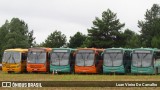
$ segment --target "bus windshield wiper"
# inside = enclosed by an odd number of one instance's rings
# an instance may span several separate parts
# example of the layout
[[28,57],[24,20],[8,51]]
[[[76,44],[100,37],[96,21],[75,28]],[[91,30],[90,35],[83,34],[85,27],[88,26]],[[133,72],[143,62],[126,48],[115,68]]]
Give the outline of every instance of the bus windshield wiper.
[[16,62],[12,54],[12,59],[14,62],[15,65],[16,63]]
[[108,54],[111,60],[112,64],[113,67],[113,59],[110,54],[109,52]]
[[140,58],[138,52],[137,55],[138,60]]
[[39,58],[42,53],[42,50],[39,54],[37,53],[36,52],[35,63],[39,63],[37,62],[40,61],[40,59]]
[[[145,54],[142,59],[142,60],[146,59],[144,58],[150,53],[145,53]],[[142,62],[141,65],[142,67]]]
[[61,60],[62,60],[64,56],[66,53],[63,53],[62,57],[61,55]]
[[29,56],[34,52],[30,51],[32,52],[29,52],[29,55],[27,56]]
[[39,59],[39,57],[42,53],[42,50],[38,56],[37,54],[37,59]]
[[119,53],[118,51],[114,57],[115,59]]
[[143,57],[143,60],[148,54],[147,52]]
[[[28,61],[31,61],[33,63],[35,61],[36,57],[33,57],[33,51],[30,51],[28,54]],[[33,62],[33,60],[34,60],[34,61]]]
[[9,62],[7,61],[9,61],[11,57],[11,53],[9,57],[6,61],[5,64]]
[[82,59],[84,62],[84,67],[85,65],[85,60],[82,54],[83,53],[78,53],[80,54]]
[[87,57],[87,61],[89,57],[91,53],[88,53]]
[[[141,62],[140,68],[141,66],[142,68],[142,57],[141,55],[141,59],[138,53],[137,54],[138,61],[139,59]],[[137,64],[138,66],[138,62],[137,60]]]
[[58,58],[59,64],[60,67],[60,59],[61,59],[59,54],[55,53]]

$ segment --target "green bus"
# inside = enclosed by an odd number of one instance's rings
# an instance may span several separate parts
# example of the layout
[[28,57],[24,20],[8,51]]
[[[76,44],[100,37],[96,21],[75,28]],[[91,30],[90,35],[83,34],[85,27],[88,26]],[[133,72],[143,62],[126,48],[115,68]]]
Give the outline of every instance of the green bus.
[[60,73],[70,73],[74,72],[74,66],[75,60],[73,55],[75,50],[76,49],[66,48],[53,48],[51,52],[50,53],[50,72],[55,73],[53,72]]
[[117,48],[107,48],[109,49],[105,49],[102,55],[103,55],[103,73],[116,73],[121,74],[130,73],[131,71],[131,54],[132,50],[131,49]]
[[136,74],[156,74],[160,73],[160,50],[151,48],[136,48],[138,49],[134,49],[132,55],[132,60],[131,69],[131,73]]

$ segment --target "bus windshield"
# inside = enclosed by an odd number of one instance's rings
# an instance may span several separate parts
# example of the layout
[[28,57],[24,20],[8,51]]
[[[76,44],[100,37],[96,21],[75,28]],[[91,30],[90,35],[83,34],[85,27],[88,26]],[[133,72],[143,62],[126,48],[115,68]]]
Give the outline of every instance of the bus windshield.
[[133,53],[132,58],[132,65],[136,67],[147,67],[151,66],[152,62],[152,54],[150,53]]
[[87,52],[85,53],[77,53],[76,56],[76,65],[81,66],[92,66],[94,63],[94,53],[91,53]]
[[51,55],[51,64],[54,65],[60,65],[58,66],[64,65],[68,65],[69,63],[69,55],[71,55],[67,52],[53,52]]
[[4,52],[2,61],[6,63],[20,63],[21,59],[21,53],[19,52],[10,52],[6,51],[8,52]]
[[46,61],[46,52],[41,52],[43,51],[39,52],[37,52],[33,51],[35,52],[32,51],[30,52],[28,52],[28,63],[45,63]]
[[104,53],[104,65],[107,66],[118,66],[122,65],[123,61],[123,53],[121,52],[110,52],[112,53],[107,52],[109,53]]

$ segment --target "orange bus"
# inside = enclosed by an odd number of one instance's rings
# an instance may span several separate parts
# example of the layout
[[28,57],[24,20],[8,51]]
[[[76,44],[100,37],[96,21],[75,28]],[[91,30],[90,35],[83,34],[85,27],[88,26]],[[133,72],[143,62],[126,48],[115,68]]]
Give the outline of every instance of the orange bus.
[[79,50],[78,48],[75,54],[75,73],[102,73],[102,62],[103,62],[101,58],[101,54],[104,50],[103,49],[89,48],[80,48]]
[[38,47],[40,48],[36,47],[38,48],[29,48],[28,51],[27,66],[27,71],[30,72],[49,72],[49,52],[53,49],[49,48],[44,48]]

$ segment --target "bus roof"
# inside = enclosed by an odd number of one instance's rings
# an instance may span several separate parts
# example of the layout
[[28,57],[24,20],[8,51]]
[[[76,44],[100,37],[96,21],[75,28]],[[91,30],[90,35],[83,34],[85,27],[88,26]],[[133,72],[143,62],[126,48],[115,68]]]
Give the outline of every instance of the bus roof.
[[71,48],[52,48],[52,50],[67,50],[65,49],[69,50],[73,48]]
[[159,49],[156,48],[136,48],[133,50],[151,50],[154,51]]
[[127,48],[108,48],[104,50],[120,50],[129,51],[133,51],[133,49]]
[[104,49],[92,48],[79,48],[76,50],[89,50],[102,51],[103,53]]
[[27,52],[28,50],[28,49],[16,48],[14,49],[7,49],[4,51],[14,51],[23,52]]
[[52,48],[52,51],[57,50],[67,50],[72,51],[76,51],[78,49],[68,48]]
[[148,50],[159,53],[160,51],[160,49],[154,48],[137,48],[133,50],[141,50],[144,51],[142,50],[147,51]]
[[35,50],[39,51],[37,50],[43,50],[48,52],[52,50],[52,48],[42,47],[33,47],[28,49],[30,50],[28,51],[34,51],[32,50],[37,51]]

